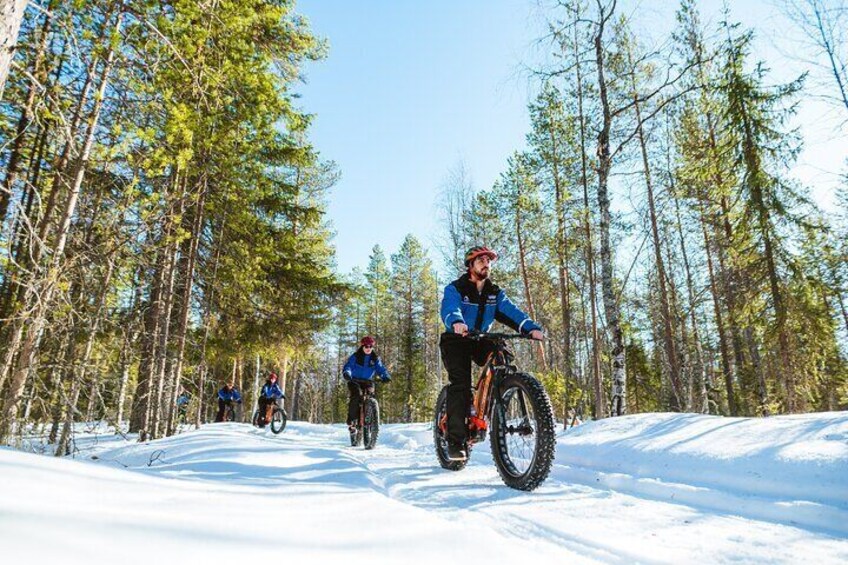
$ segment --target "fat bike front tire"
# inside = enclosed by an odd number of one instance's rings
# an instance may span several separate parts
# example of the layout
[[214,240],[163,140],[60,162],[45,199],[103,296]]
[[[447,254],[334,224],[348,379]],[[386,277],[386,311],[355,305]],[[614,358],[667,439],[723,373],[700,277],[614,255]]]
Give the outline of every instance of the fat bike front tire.
[[270,424],[271,431],[275,434],[279,434],[285,429],[287,422],[287,417],[285,411],[279,408],[275,408],[272,413],[272,416]]
[[492,454],[499,474],[506,485],[517,490],[532,491],[544,482],[549,475],[555,456],[556,441],[554,416],[550,400],[541,383],[532,375],[525,373],[515,373],[507,376],[502,382],[499,390],[500,402],[494,409],[490,436]]
[[377,439],[379,435],[379,405],[375,399],[371,398],[367,401],[365,408],[364,421],[362,432],[364,447],[367,451],[373,449],[376,445]]

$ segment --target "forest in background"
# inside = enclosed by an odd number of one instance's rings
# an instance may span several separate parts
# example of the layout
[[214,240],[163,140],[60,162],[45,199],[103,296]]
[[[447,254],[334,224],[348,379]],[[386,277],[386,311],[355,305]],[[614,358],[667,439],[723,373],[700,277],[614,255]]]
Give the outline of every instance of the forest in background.
[[[531,71],[539,93],[528,107],[532,127],[494,185],[477,191],[461,163],[450,169],[437,197],[443,231],[432,251],[410,234],[390,256],[377,246],[362,271],[336,273],[326,202],[340,172],[309,143],[309,116],[294,93],[305,63],[325,56],[325,46],[289,1],[151,0],[41,0],[20,13],[17,47],[0,64],[0,169],[0,443],[15,444],[32,431],[47,436],[57,455],[73,451],[73,422],[105,420],[151,440],[177,431],[176,397],[183,386],[191,395],[189,421],[210,421],[216,389],[231,375],[252,404],[261,373],[279,372],[291,417],[318,422],[341,422],[348,397],[339,370],[361,335],[372,334],[395,380],[379,392],[384,421],[427,421],[444,376],[438,352],[440,289],[460,273],[462,252],[481,242],[500,252],[492,278],[546,329],[544,346],[521,345],[520,363],[544,381],[560,419],[668,410],[750,416],[847,408],[848,400],[848,175],[841,189],[836,213],[820,210],[789,172],[803,141],[790,124],[799,99],[812,94],[830,99],[844,131],[848,118],[845,32],[848,14],[842,3],[798,0],[781,5],[811,39],[810,54],[823,65],[787,84],[774,84],[751,48],[752,33],[733,23],[731,12],[716,27],[702,24],[694,1],[681,2],[676,32],[657,48],[642,42],[614,2],[562,0],[546,5],[548,63]],[[623,193],[633,194],[635,215],[620,214]]]

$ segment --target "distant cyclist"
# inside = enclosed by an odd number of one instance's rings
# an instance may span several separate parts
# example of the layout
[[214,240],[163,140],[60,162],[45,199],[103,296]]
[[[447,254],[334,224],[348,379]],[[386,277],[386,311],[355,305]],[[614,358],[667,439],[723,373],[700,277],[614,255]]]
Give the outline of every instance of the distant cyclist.
[[178,417],[181,422],[185,422],[191,397],[187,390],[185,388],[181,388],[180,393],[176,399],[176,403],[178,411]]
[[544,339],[540,327],[508,299],[505,293],[489,279],[490,264],[497,259],[497,254],[486,246],[475,246],[468,250],[465,256],[466,273],[445,287],[440,314],[447,331],[441,334],[440,345],[443,363],[448,373],[450,384],[447,393],[447,406],[448,458],[452,460],[465,460],[467,456],[466,446],[467,432],[466,419],[471,402],[471,360],[482,366],[486,361],[488,354],[494,350],[492,342],[484,339],[472,340],[465,337],[469,331],[488,332],[495,319],[519,332],[528,334],[531,338],[539,340]]
[[278,379],[277,375],[271,371],[260,392],[258,402],[259,407],[257,425],[263,429],[270,419],[270,408],[278,403],[278,401],[284,397],[284,393],[277,383]]
[[373,393],[375,376],[379,377],[382,382],[387,382],[391,380],[390,376],[374,348],[376,341],[372,336],[366,336],[361,339],[359,348],[348,360],[343,369],[343,376],[348,383],[350,396],[347,421],[351,435],[355,435],[355,427],[359,419],[361,401],[365,390]]
[[218,392],[218,410],[215,421],[220,422],[224,422],[224,414],[227,407],[230,406],[235,410],[235,404],[241,404],[242,400],[241,395],[238,390],[234,385],[233,379],[231,377]]

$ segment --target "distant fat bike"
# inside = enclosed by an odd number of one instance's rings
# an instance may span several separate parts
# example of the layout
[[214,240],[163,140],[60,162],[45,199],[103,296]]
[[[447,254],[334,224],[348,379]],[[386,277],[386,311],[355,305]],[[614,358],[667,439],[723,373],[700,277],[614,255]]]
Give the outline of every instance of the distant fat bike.
[[[473,445],[484,440],[488,431],[494,461],[500,476],[507,486],[524,491],[532,491],[544,482],[550,473],[555,454],[555,424],[551,402],[541,383],[531,374],[520,372],[513,363],[515,357],[506,347],[507,340],[528,339],[524,334],[472,333],[466,337],[477,340],[486,339],[494,343],[494,350],[489,356],[472,391],[472,401],[466,420],[468,430],[466,444],[466,452],[469,459]],[[457,471],[465,467],[468,460],[452,460],[448,459],[447,432],[447,385],[439,393],[435,409],[433,431],[436,455],[442,468]]]
[[354,429],[350,433],[351,447],[363,445],[366,450],[370,450],[375,447],[379,433],[380,417],[379,405],[374,393],[374,386],[362,387],[362,396],[360,404],[359,419],[354,425]]
[[228,400],[225,404],[223,415],[223,422],[233,422],[238,420],[238,404]]
[[[275,434],[279,434],[285,429],[287,422],[287,414],[284,408],[275,403],[266,407],[265,422],[269,424],[271,431]],[[254,426],[260,426],[260,412],[258,408],[254,413],[252,421]]]

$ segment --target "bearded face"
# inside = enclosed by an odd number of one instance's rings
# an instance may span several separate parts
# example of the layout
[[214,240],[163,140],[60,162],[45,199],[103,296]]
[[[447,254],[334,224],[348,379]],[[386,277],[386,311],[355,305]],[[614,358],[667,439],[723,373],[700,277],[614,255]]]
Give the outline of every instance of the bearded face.
[[490,273],[490,266],[491,260],[486,254],[478,257],[472,262],[470,270],[473,277],[478,280],[484,280],[488,278]]

